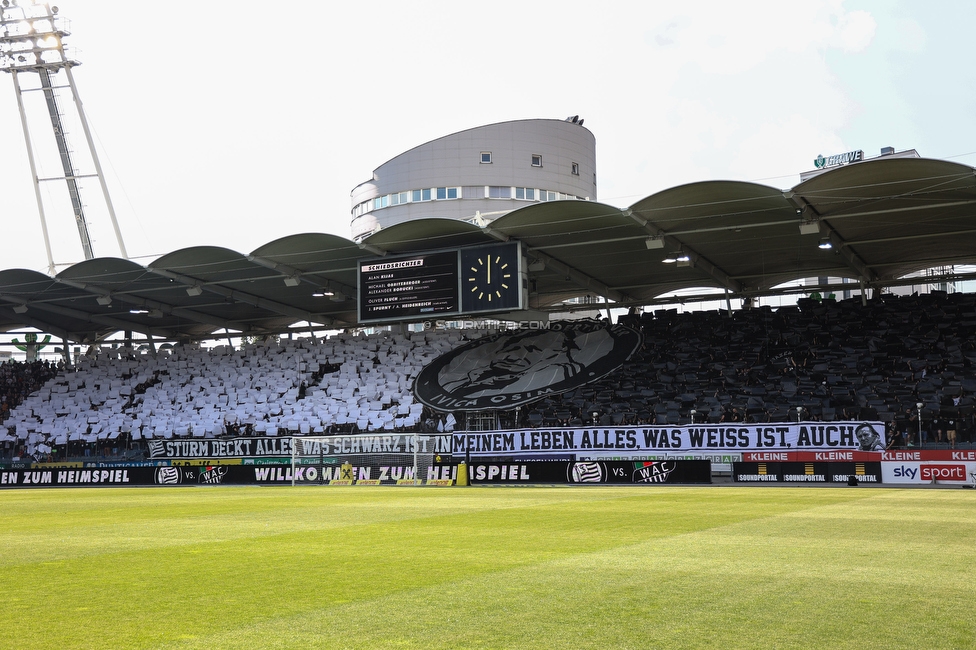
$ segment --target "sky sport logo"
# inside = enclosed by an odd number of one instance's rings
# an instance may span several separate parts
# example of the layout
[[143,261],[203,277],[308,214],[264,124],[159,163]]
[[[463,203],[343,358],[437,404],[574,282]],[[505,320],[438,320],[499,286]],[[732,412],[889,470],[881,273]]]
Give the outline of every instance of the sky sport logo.
[[947,481],[967,481],[965,465],[955,465],[935,464],[929,465],[923,463],[920,467],[920,479],[924,482]]

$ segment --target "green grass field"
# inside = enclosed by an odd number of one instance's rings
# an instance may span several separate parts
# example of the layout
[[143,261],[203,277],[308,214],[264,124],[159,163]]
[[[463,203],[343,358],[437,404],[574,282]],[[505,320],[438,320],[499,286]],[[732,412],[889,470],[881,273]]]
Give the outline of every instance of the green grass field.
[[610,488],[222,488],[13,490],[0,493],[0,648],[974,648],[976,639],[976,491],[867,488]]

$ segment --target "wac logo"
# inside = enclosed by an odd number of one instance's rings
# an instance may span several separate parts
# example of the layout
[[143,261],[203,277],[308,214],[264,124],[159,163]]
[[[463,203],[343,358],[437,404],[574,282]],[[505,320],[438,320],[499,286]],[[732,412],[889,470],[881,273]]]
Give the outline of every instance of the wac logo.
[[822,169],[826,164],[826,160],[821,153],[814,161],[815,167],[818,169]]
[[641,344],[642,338],[638,331],[623,325],[609,326],[594,319],[564,323],[552,323],[549,329],[529,329],[490,335],[461,346],[437,358],[421,370],[414,384],[414,391],[418,401],[439,411],[475,411],[491,409],[507,409],[536,400],[547,395],[565,392],[601,378],[620,367]]
[[199,473],[196,478],[196,482],[202,484],[221,484],[223,477],[228,473],[228,468],[225,466],[207,466],[200,469]]
[[675,469],[676,465],[675,461],[649,461],[641,463],[635,463],[636,467],[633,473],[633,483],[666,483],[671,472]]

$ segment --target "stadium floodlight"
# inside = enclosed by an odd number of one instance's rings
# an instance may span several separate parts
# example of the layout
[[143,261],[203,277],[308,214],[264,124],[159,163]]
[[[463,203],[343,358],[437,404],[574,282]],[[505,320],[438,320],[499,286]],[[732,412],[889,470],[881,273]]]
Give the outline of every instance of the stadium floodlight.
[[301,281],[297,275],[293,276],[289,276],[284,278],[284,282],[285,286],[292,287],[300,286],[299,285]]
[[825,237],[820,240],[818,247],[823,250],[828,250],[832,248],[832,244],[829,237]]
[[193,297],[202,295],[203,289],[198,285],[194,285],[187,288],[186,291],[187,295]]
[[96,298],[96,302],[100,305],[107,306],[111,305],[112,301],[112,297],[109,295],[101,295]]
[[664,248],[665,244],[663,236],[653,236],[645,239],[645,245],[648,250],[660,249]]
[[801,235],[819,234],[820,230],[820,224],[819,220],[800,221],[799,227],[799,231]]
[[28,312],[28,308],[26,304],[21,304],[13,307],[13,312],[18,314],[22,314]]
[[670,264],[676,263],[678,261],[678,257],[681,253],[669,253],[662,261],[663,263]]
[[920,449],[922,445],[922,409],[924,404],[921,402],[917,402],[916,405],[918,413],[918,443]]
[[[35,195],[51,275],[55,270],[40,182],[64,180],[85,260],[94,259],[94,254],[85,211],[86,206],[78,180],[87,177],[97,178],[122,257],[128,259],[127,253],[86,116],[73,77],[72,68],[81,64],[66,53],[64,39],[71,34],[66,28],[67,23],[58,14],[60,9],[45,2],[24,0],[0,3],[0,70],[11,75],[17,99],[35,190]],[[22,94],[34,90],[43,90],[49,121],[60,156],[63,175],[42,178],[34,161],[34,146]],[[64,103],[58,96],[65,90],[71,94],[73,107],[85,139],[94,174],[81,173],[72,157],[74,148],[67,139],[68,129],[62,120]],[[36,75],[39,87],[24,89],[18,75]],[[60,82],[60,74],[66,79]]]

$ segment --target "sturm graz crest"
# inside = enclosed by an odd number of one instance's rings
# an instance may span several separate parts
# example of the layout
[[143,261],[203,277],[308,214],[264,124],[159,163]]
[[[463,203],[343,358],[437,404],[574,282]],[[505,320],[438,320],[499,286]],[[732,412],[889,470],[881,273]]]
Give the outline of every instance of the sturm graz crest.
[[442,355],[424,367],[415,381],[414,392],[419,402],[441,411],[475,411],[493,409],[507,409],[536,400],[546,395],[564,392],[600,378],[615,370],[639,348],[642,338],[638,331],[620,324],[611,326],[598,321],[587,320],[553,323],[546,329],[517,330],[484,337]]
[[165,443],[161,440],[149,440],[148,443],[148,449],[150,454],[150,458],[161,457],[165,455]]
[[600,483],[605,481],[606,473],[603,463],[591,461],[572,463],[569,467],[569,474],[568,478],[570,483]]

